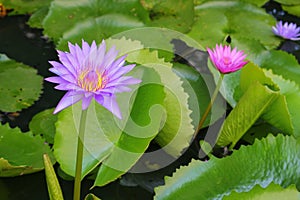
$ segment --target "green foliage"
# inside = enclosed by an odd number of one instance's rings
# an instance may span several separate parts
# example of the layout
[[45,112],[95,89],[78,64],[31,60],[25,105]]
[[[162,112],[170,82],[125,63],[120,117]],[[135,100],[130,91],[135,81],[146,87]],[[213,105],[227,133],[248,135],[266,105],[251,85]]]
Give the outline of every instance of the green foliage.
[[[138,160],[146,150],[152,140],[158,133],[161,125],[160,124],[164,113],[163,104],[164,96],[165,96],[163,87],[160,83],[159,75],[151,69],[146,68],[143,73],[143,85],[138,88],[135,98],[131,99],[132,107],[127,120],[121,129],[121,133],[111,152],[101,165],[95,181],[94,186],[102,186],[114,180],[119,177],[131,168]],[[108,119],[103,115],[98,118],[100,122]],[[110,126],[115,125],[111,121]],[[109,135],[109,132],[104,133]],[[139,111],[143,110],[143,112]]]
[[300,72],[300,66],[298,62],[293,55],[290,54],[286,52],[277,50],[269,50],[271,51],[267,51],[261,52],[260,56],[256,58],[253,62],[257,64],[259,66],[263,68],[272,70],[273,73],[281,76],[285,79],[290,80],[296,83],[300,86],[300,78],[299,80]]
[[[209,100],[206,91],[206,86],[198,73],[192,72],[188,75],[180,75],[181,73],[175,73],[173,72],[171,63],[166,62],[162,59],[158,58],[158,51],[150,51],[142,48],[144,47],[136,41],[126,40],[123,38],[119,40],[113,39],[108,40],[108,46],[113,44],[120,50],[120,54],[124,53],[128,54],[127,60],[130,62],[139,63],[143,65],[154,69],[160,75],[161,81],[165,88],[164,89],[165,93],[164,106],[166,110],[166,117],[163,126],[155,139],[163,148],[165,151],[175,157],[180,156],[185,148],[189,146],[194,133],[194,128],[199,120],[199,107],[204,108],[198,102],[197,95],[204,102],[204,97],[207,101],[207,105]],[[193,81],[187,76],[196,76],[196,83],[192,83]],[[195,91],[204,89],[202,94]],[[213,116],[216,118],[220,116],[218,113]],[[156,30],[150,29],[155,33]]]
[[193,0],[177,0],[175,4],[173,0],[144,0],[146,1],[141,1],[142,5],[146,8],[149,13],[151,20],[146,24],[149,26],[153,26],[169,28],[175,30],[185,33],[191,30],[194,20],[194,5]]
[[[214,81],[211,75],[205,74],[200,74],[191,67],[183,64],[175,63],[173,67],[174,72],[180,77],[183,82],[182,86],[185,92],[189,94],[188,103],[189,108],[192,112],[190,116],[192,117],[194,128],[198,125],[200,118],[204,113],[206,108],[209,104],[212,91],[215,87],[214,85]],[[208,126],[212,124],[217,120],[225,113],[225,109],[223,105],[223,101],[221,98],[217,98],[214,104],[214,108],[213,109],[208,116],[203,126],[203,128]]]
[[[146,20],[148,16],[146,11],[140,4],[138,0],[130,1],[102,0],[82,0],[74,2],[67,0],[54,0],[51,4],[48,15],[45,18],[43,22],[43,26],[45,30],[45,34],[52,38],[56,41],[64,35],[64,33],[70,30],[74,27],[80,27],[80,25],[83,21],[99,17],[100,23],[104,29],[105,27],[105,23],[110,23],[107,25],[112,27],[111,30],[119,26],[123,22],[127,22],[129,18],[135,21]],[[94,38],[97,37],[97,34],[102,34],[95,29],[93,30]],[[83,38],[86,32],[81,31],[81,37]],[[107,14],[111,14],[115,17],[112,19],[108,19],[110,15]],[[95,23],[93,20],[89,23]],[[125,24],[122,26],[127,27],[127,25]],[[135,20],[131,18],[136,17]],[[127,18],[124,20],[123,18]]]
[[130,29],[143,27],[144,25],[142,22],[133,17],[121,14],[114,13],[112,14],[107,14],[100,17],[94,18],[89,18],[85,20],[79,22],[73,27],[64,33],[63,36],[59,42],[57,48],[63,50],[67,50],[67,43],[70,41],[80,43],[83,37],[85,38],[85,41],[91,42],[96,39],[97,42],[100,42],[101,40],[106,38],[117,33],[125,31]]
[[92,194],[88,194],[85,198],[85,200],[101,200],[101,199]]
[[[272,88],[279,91],[282,96],[268,108],[262,117],[271,124],[285,132],[291,134],[291,133],[298,137],[300,128],[298,122],[300,118],[299,114],[296,110],[300,108],[299,100],[300,94],[299,86],[294,82],[281,76],[275,74],[270,70],[264,70],[254,65],[250,65],[242,69],[241,76],[241,87],[245,90],[255,82],[258,81],[264,85],[268,85]],[[284,76],[294,78],[296,77],[289,75]],[[294,73],[297,73],[296,69]]]
[[0,0],[0,4],[1,3],[8,9],[13,9],[13,13],[12,11],[11,14],[31,14],[36,11],[43,7],[48,6],[51,4],[49,3],[53,0]]
[[296,16],[300,17],[300,6],[299,4],[297,5],[291,5],[293,6],[286,5],[282,5],[283,10],[287,11],[288,13]]
[[48,13],[49,9],[49,7],[45,6],[47,7],[43,7],[38,10],[31,15],[29,21],[28,20],[28,25],[34,28],[38,28],[42,29],[43,27],[43,25],[42,24],[44,19]]
[[57,120],[57,115],[53,115],[53,113],[54,109],[47,109],[37,114],[33,117],[31,123],[30,121],[29,127],[31,131],[34,135],[42,135],[43,139],[44,137],[47,143],[53,144],[54,142],[54,137],[56,129],[55,130],[55,125],[54,125]]
[[[182,86],[182,82],[178,76],[172,71],[172,65],[158,58],[157,52],[151,52],[151,53],[147,50],[141,51],[132,53],[128,58],[129,61],[134,61],[140,63],[144,65],[152,68],[160,74],[161,80],[165,88],[164,89],[166,96],[164,100],[164,107],[166,110],[166,118],[164,122],[164,125],[155,139],[163,148],[165,151],[175,157],[177,157],[181,155],[184,148],[188,147],[190,143],[195,130],[190,117],[191,111],[188,106],[188,101],[189,95],[185,92],[190,89],[190,100],[194,102],[197,106],[197,100],[195,94],[190,85],[186,85],[186,91]],[[195,121],[198,121],[199,116],[199,112],[198,107],[195,107],[194,114],[195,112]]]
[[300,174],[298,168],[300,164],[300,142],[292,137],[279,135],[276,137],[270,135],[262,140],[258,140],[251,146],[243,146],[238,150],[234,151],[232,155],[228,157],[220,159],[213,157],[207,162],[194,160],[187,166],[182,167],[174,173],[172,177],[165,177],[165,186],[160,186],[154,189],[156,194],[154,199],[176,199],[180,198],[191,199],[222,199],[225,195],[229,195],[233,192],[248,192],[257,185],[265,188],[273,182],[285,188],[293,184],[299,186]]
[[296,188],[294,184],[286,188],[282,188],[281,186],[271,183],[268,187],[264,188],[260,187],[262,186],[257,185],[251,190],[250,191],[241,193],[233,192],[228,196],[224,196],[223,200],[241,200],[239,199],[248,200],[280,200],[284,199],[293,200],[298,200],[299,198],[299,192]]
[[[54,143],[54,153],[55,157],[60,164],[62,170],[69,175],[74,176],[75,174],[76,151],[78,136],[79,120],[81,112],[81,104],[75,104],[75,105],[64,110],[58,114],[58,120],[56,124],[56,131]],[[84,143],[85,148],[83,154],[82,177],[86,175],[98,165],[109,153],[113,145],[110,141],[106,138],[101,129],[94,110],[94,104],[92,104],[88,111],[87,118],[88,124],[87,122],[85,134]]]
[[274,102],[279,97],[279,93],[271,90],[264,86],[259,83],[255,83],[249,86],[247,90],[239,101],[235,108],[234,108],[226,119],[219,134],[217,144],[221,146],[226,146],[230,144],[232,149],[235,145],[243,135],[254,123],[262,114],[268,106]]
[[61,189],[55,173],[52,162],[47,154],[44,154],[43,157],[44,164],[46,177],[47,184],[50,200],[63,200],[63,197]]
[[54,164],[54,160],[55,162],[52,152],[50,148],[40,136],[33,136],[31,132],[23,133],[17,128],[12,129],[7,125],[1,125],[0,128],[0,176],[2,177],[17,176],[31,173],[39,171],[44,168],[43,163],[43,154],[47,153]]
[[21,63],[19,63],[13,60],[8,59],[5,55],[1,54],[0,59],[0,94],[1,92],[0,101],[0,110],[6,112],[12,112],[19,111],[32,105],[39,97],[42,91],[42,77],[36,74],[38,72],[32,68]]
[[202,45],[211,47],[218,43],[224,42],[229,35],[233,41],[234,40],[236,46],[245,45],[249,44],[244,42],[244,38],[252,40],[256,40],[268,48],[273,48],[279,45],[279,39],[275,37],[272,32],[271,26],[275,24],[275,20],[262,9],[256,6],[238,1],[209,1],[195,7],[195,14],[197,18],[191,30],[188,34],[190,36],[202,44]]
[[299,2],[295,2],[294,0],[275,0],[276,2],[286,5],[296,5],[300,4]]

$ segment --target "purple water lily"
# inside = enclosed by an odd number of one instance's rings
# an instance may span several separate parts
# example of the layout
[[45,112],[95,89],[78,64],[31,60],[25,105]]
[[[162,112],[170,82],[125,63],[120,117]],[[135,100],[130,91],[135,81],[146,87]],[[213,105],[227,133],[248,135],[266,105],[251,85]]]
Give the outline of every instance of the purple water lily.
[[291,23],[285,22],[284,25],[282,21],[280,21],[275,25],[277,26],[273,26],[272,29],[274,34],[283,38],[291,40],[300,40],[300,27],[297,27],[297,25],[293,23]]
[[121,112],[117,103],[115,94],[121,92],[127,92],[131,90],[127,85],[137,84],[141,82],[141,80],[128,76],[123,76],[134,68],[135,64],[125,65],[125,60],[126,56],[123,56],[117,59],[118,52],[114,47],[106,52],[106,45],[104,39],[98,48],[94,40],[91,45],[91,46],[83,40],[81,49],[78,44],[74,45],[70,43],[68,44],[70,52],[57,51],[58,53],[60,62],[52,61],[48,62],[54,67],[49,69],[52,72],[59,76],[50,77],[45,79],[50,82],[58,84],[55,89],[68,91],[67,92],[58,104],[54,112],[54,114],[73,104],[81,100],[82,100],[82,108],[83,110],[87,109],[93,98],[100,104],[110,111],[119,118],[122,118]]
[[207,48],[210,58],[214,65],[220,72],[224,74],[234,72],[240,69],[248,62],[243,59],[245,59],[247,55],[242,51],[238,51],[235,47],[231,52],[231,47],[225,45],[224,48],[221,44],[219,45],[217,44],[215,49],[213,49]]

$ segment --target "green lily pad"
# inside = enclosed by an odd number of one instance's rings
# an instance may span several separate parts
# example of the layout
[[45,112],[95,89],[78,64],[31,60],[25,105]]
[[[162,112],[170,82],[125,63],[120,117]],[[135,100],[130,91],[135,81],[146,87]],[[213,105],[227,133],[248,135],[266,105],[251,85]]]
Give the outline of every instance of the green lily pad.
[[6,112],[12,112],[19,111],[32,105],[39,97],[42,91],[42,86],[43,78],[35,73],[38,71],[25,65],[21,63],[16,62],[12,60],[7,60],[8,57],[2,56],[0,62],[0,94],[1,92],[0,101],[0,110]]
[[37,10],[43,7],[48,6],[51,4],[49,3],[53,0],[0,0],[0,4],[1,3],[8,9],[13,9],[13,12],[9,13],[12,14],[31,14]]
[[7,125],[2,125],[0,128],[0,176],[3,177],[13,176],[17,176],[25,174],[33,173],[44,169],[43,160],[43,154],[47,153],[50,157],[52,162],[55,163],[54,157],[50,148],[40,136],[33,136],[31,132],[23,133],[17,128],[12,129]]
[[47,109],[35,115],[32,119],[29,125],[29,128],[34,135],[41,135],[48,143],[53,144],[54,142],[54,137],[56,129],[55,128],[55,123],[57,120],[57,115],[54,115],[53,113],[54,109]]
[[150,16],[150,20],[147,24],[148,26],[152,26],[168,28],[185,33],[191,30],[194,20],[194,4],[193,0],[180,0],[176,1],[176,3],[172,0],[155,0],[157,1],[149,0],[141,1],[142,5],[148,10]]
[[292,6],[288,5],[282,5],[283,10],[287,11],[288,13],[296,16],[300,17],[300,6],[299,4],[297,5],[290,5]]
[[[57,42],[59,38],[61,38],[65,32],[71,30],[73,27],[78,26],[77,23],[81,23],[89,18],[95,18],[100,17],[107,14],[119,14],[127,19],[126,14],[129,18],[133,18],[137,21],[141,20],[145,20],[148,18],[148,14],[144,8],[143,8],[138,0],[128,1],[104,0],[82,0],[74,2],[67,0],[54,0],[51,4],[48,15],[45,18],[43,22],[44,32],[46,35],[52,38]],[[120,22],[127,22],[123,20],[122,21],[122,17],[119,17]],[[94,38],[98,37],[97,36],[97,32],[94,32]],[[80,30],[82,34],[88,33]],[[127,26],[124,23],[123,26]]]
[[300,4],[300,3],[293,0],[275,0],[276,2],[287,5],[295,5]]
[[79,22],[72,28],[64,32],[62,37],[59,41],[57,48],[61,50],[67,50],[67,46],[68,42],[77,43],[81,43],[83,37],[87,42],[91,42],[94,40],[100,43],[104,39],[110,36],[120,32],[135,28],[140,28],[144,26],[142,22],[135,18],[127,15],[114,13],[112,14],[106,14],[96,18],[90,18],[83,20]]
[[238,150],[234,151],[233,154],[225,158],[220,159],[213,157],[208,162],[203,162],[198,160],[194,160],[187,166],[182,167],[173,174],[172,177],[165,177],[165,185],[155,188],[155,200],[184,198],[185,199],[221,199],[234,191],[240,193],[249,191],[259,184],[264,189],[272,183],[277,184],[284,188],[294,184],[299,188],[300,180],[300,173],[299,169],[300,161],[300,141],[291,136],[287,136],[279,135],[275,137],[270,135],[262,140],[256,140],[254,144],[250,146],[243,146]]
[[[236,44],[244,44],[244,38],[257,40],[267,48],[274,48],[279,45],[280,39],[275,37],[272,31],[272,27],[276,22],[274,18],[265,12],[265,10],[254,5],[237,1],[209,1],[195,7],[196,19],[191,31],[187,34],[202,44],[203,46],[214,47],[216,43],[223,43],[229,35],[233,40],[234,38]],[[241,18],[244,21],[241,23]]]
[[222,200],[238,200],[242,199],[261,200],[280,200],[284,199],[293,200],[299,200],[300,194],[298,190],[296,189],[295,185],[292,185],[286,188],[282,188],[282,187],[276,184],[271,183],[268,187],[264,188],[258,185],[256,185],[253,189],[248,192],[236,193],[238,192],[232,192],[229,196],[225,196]]

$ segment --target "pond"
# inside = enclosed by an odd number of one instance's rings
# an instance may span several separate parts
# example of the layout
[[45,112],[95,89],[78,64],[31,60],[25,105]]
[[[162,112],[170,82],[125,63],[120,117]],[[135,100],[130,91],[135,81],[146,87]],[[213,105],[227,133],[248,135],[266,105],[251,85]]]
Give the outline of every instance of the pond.
[[[299,109],[300,42],[296,40],[283,39],[274,35],[270,29],[276,20],[266,14],[270,13],[275,19],[292,22],[300,26],[300,18],[283,10],[289,6],[295,6],[295,10],[299,9],[300,4],[284,4],[290,1],[256,1],[259,6],[237,1],[178,1],[177,4],[170,0],[165,3],[153,1],[125,1],[118,6],[100,1],[95,1],[105,6],[80,4],[66,5],[59,0],[54,0],[50,6],[51,0],[23,7],[6,1],[0,1],[6,6],[17,9],[21,14],[9,9],[10,15],[0,18],[0,61],[5,62],[6,56],[12,60],[34,68],[42,78],[53,76],[50,61],[59,61],[62,56],[58,56],[56,49],[68,51],[67,41],[80,44],[82,39],[91,44],[95,31],[99,33],[95,39],[98,45],[105,38],[108,47],[115,45],[120,51],[127,54],[126,63],[135,64],[135,68],[129,72],[130,76],[143,80],[140,86],[132,86],[132,93],[117,95],[117,100],[124,115],[132,117],[134,125],[117,120],[113,109],[94,106],[95,118],[104,123],[98,127],[90,120],[87,130],[101,127],[101,137],[87,139],[87,143],[103,139],[103,135],[111,140],[109,144],[104,142],[100,150],[94,152],[94,146],[86,147],[90,157],[86,158],[90,165],[83,165],[84,170],[89,171],[81,183],[81,199],[91,193],[102,199],[154,199],[173,199],[181,195],[188,199],[201,198],[205,199],[212,195],[224,197],[229,194],[234,198],[240,198],[233,190],[244,192],[243,187],[251,189],[250,195],[261,194],[259,186],[269,189],[265,192],[279,191],[294,197],[299,185],[299,152],[300,147],[297,120],[300,116],[295,112]],[[42,80],[42,90],[37,92],[37,98],[17,99],[24,107],[11,111],[0,109],[1,127],[19,128],[22,133],[33,132],[35,136],[40,134],[47,152],[57,151],[51,157],[52,161],[57,160],[54,166],[65,200],[73,199],[74,178],[67,174],[74,174],[75,163],[67,163],[68,158],[76,155],[76,146],[68,150],[68,141],[77,141],[77,137],[64,135],[79,124],[78,106],[74,105],[58,114],[58,118],[52,117],[52,111],[38,116],[46,110],[55,108],[65,92],[54,88],[55,84]],[[35,199],[49,199],[44,169],[37,172],[14,177],[0,177],[0,200]],[[205,46],[214,47],[215,40],[225,45],[237,45],[239,58],[246,52],[248,58],[237,71],[221,71],[214,60],[212,54]],[[25,151],[16,147],[9,149],[15,156],[6,152],[0,136],[0,158],[8,159],[12,167],[25,167],[19,162]],[[40,120],[47,125],[51,133],[36,133],[37,128],[31,123],[35,116],[41,117],[35,123]],[[273,170],[275,174],[284,171],[280,180],[267,179],[263,174],[264,170],[268,173]],[[115,150],[118,146],[139,155],[131,157]],[[218,180],[230,188],[217,189],[210,193],[210,188],[220,187],[213,184]],[[168,148],[168,145],[176,137],[176,133],[184,135]],[[33,20],[26,12],[27,8],[38,17]],[[257,169],[248,167],[247,161],[263,168]],[[277,153],[286,146],[290,146],[286,154]],[[228,172],[231,180],[219,178],[223,174]],[[6,173],[4,169],[4,164],[0,162],[0,175]],[[30,19],[35,24],[38,28],[34,28],[27,25]],[[211,104],[213,105],[207,116],[204,111]],[[262,181],[255,185],[250,183],[256,178]],[[228,12],[228,8],[236,11],[236,17]],[[243,177],[245,182],[237,184],[238,177]],[[163,108],[163,112],[153,109],[157,105]],[[125,165],[120,167],[117,163],[118,157]],[[194,189],[194,184],[201,189],[200,194]],[[253,30],[254,34],[244,35],[248,30]],[[246,174],[257,173],[257,177],[251,177]],[[174,176],[165,182],[164,176]],[[257,151],[267,152],[257,155],[253,155]],[[0,134],[6,134],[6,129],[1,129]],[[98,180],[102,171],[104,180]],[[243,26],[243,20],[251,24]],[[6,70],[0,66],[0,74]],[[276,186],[290,187],[285,190]],[[234,167],[241,167],[234,173]],[[261,160],[266,160],[265,165],[261,164]],[[259,25],[267,26],[260,30]],[[295,180],[288,175],[294,174]],[[245,19],[251,15],[254,19]],[[105,150],[105,144],[111,153]],[[218,70],[212,69],[214,64]],[[129,107],[129,115],[125,110]],[[202,116],[206,116],[202,124]],[[235,130],[231,130],[232,123]],[[276,151],[273,156],[271,150]],[[132,125],[136,130],[130,129]]]

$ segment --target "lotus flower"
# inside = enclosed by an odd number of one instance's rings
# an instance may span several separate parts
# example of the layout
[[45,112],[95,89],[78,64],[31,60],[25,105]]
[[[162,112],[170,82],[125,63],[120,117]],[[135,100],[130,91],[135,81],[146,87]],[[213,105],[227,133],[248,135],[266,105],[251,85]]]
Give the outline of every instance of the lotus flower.
[[133,64],[125,65],[125,60],[126,56],[123,56],[116,59],[118,55],[118,51],[114,47],[106,52],[106,45],[104,39],[98,48],[94,40],[90,46],[86,41],[82,40],[82,48],[77,44],[74,45],[70,43],[68,45],[70,52],[57,51],[58,53],[60,62],[52,61],[48,62],[54,67],[49,69],[49,70],[57,75],[52,77],[46,78],[47,81],[58,84],[55,89],[68,91],[59,102],[54,112],[54,114],[77,102],[82,100],[82,110],[87,109],[93,98],[100,104],[110,111],[116,116],[121,119],[122,117],[119,107],[117,103],[115,94],[121,92],[127,92],[131,90],[127,85],[137,84],[142,81],[129,76],[122,76],[132,70],[136,66]]
[[273,32],[274,34],[283,38],[291,40],[300,40],[300,27],[297,27],[297,25],[293,23],[288,24],[290,23],[287,22],[283,23],[284,22],[280,21],[276,24],[276,27],[272,26]]
[[235,47],[231,52],[231,47],[226,45],[223,47],[220,43],[219,47],[218,44],[217,44],[215,49],[211,50],[212,49],[207,48],[210,58],[214,65],[220,72],[224,74],[234,72],[240,69],[246,64],[247,64],[247,61],[243,60],[245,59],[247,55],[242,51],[238,51]]

